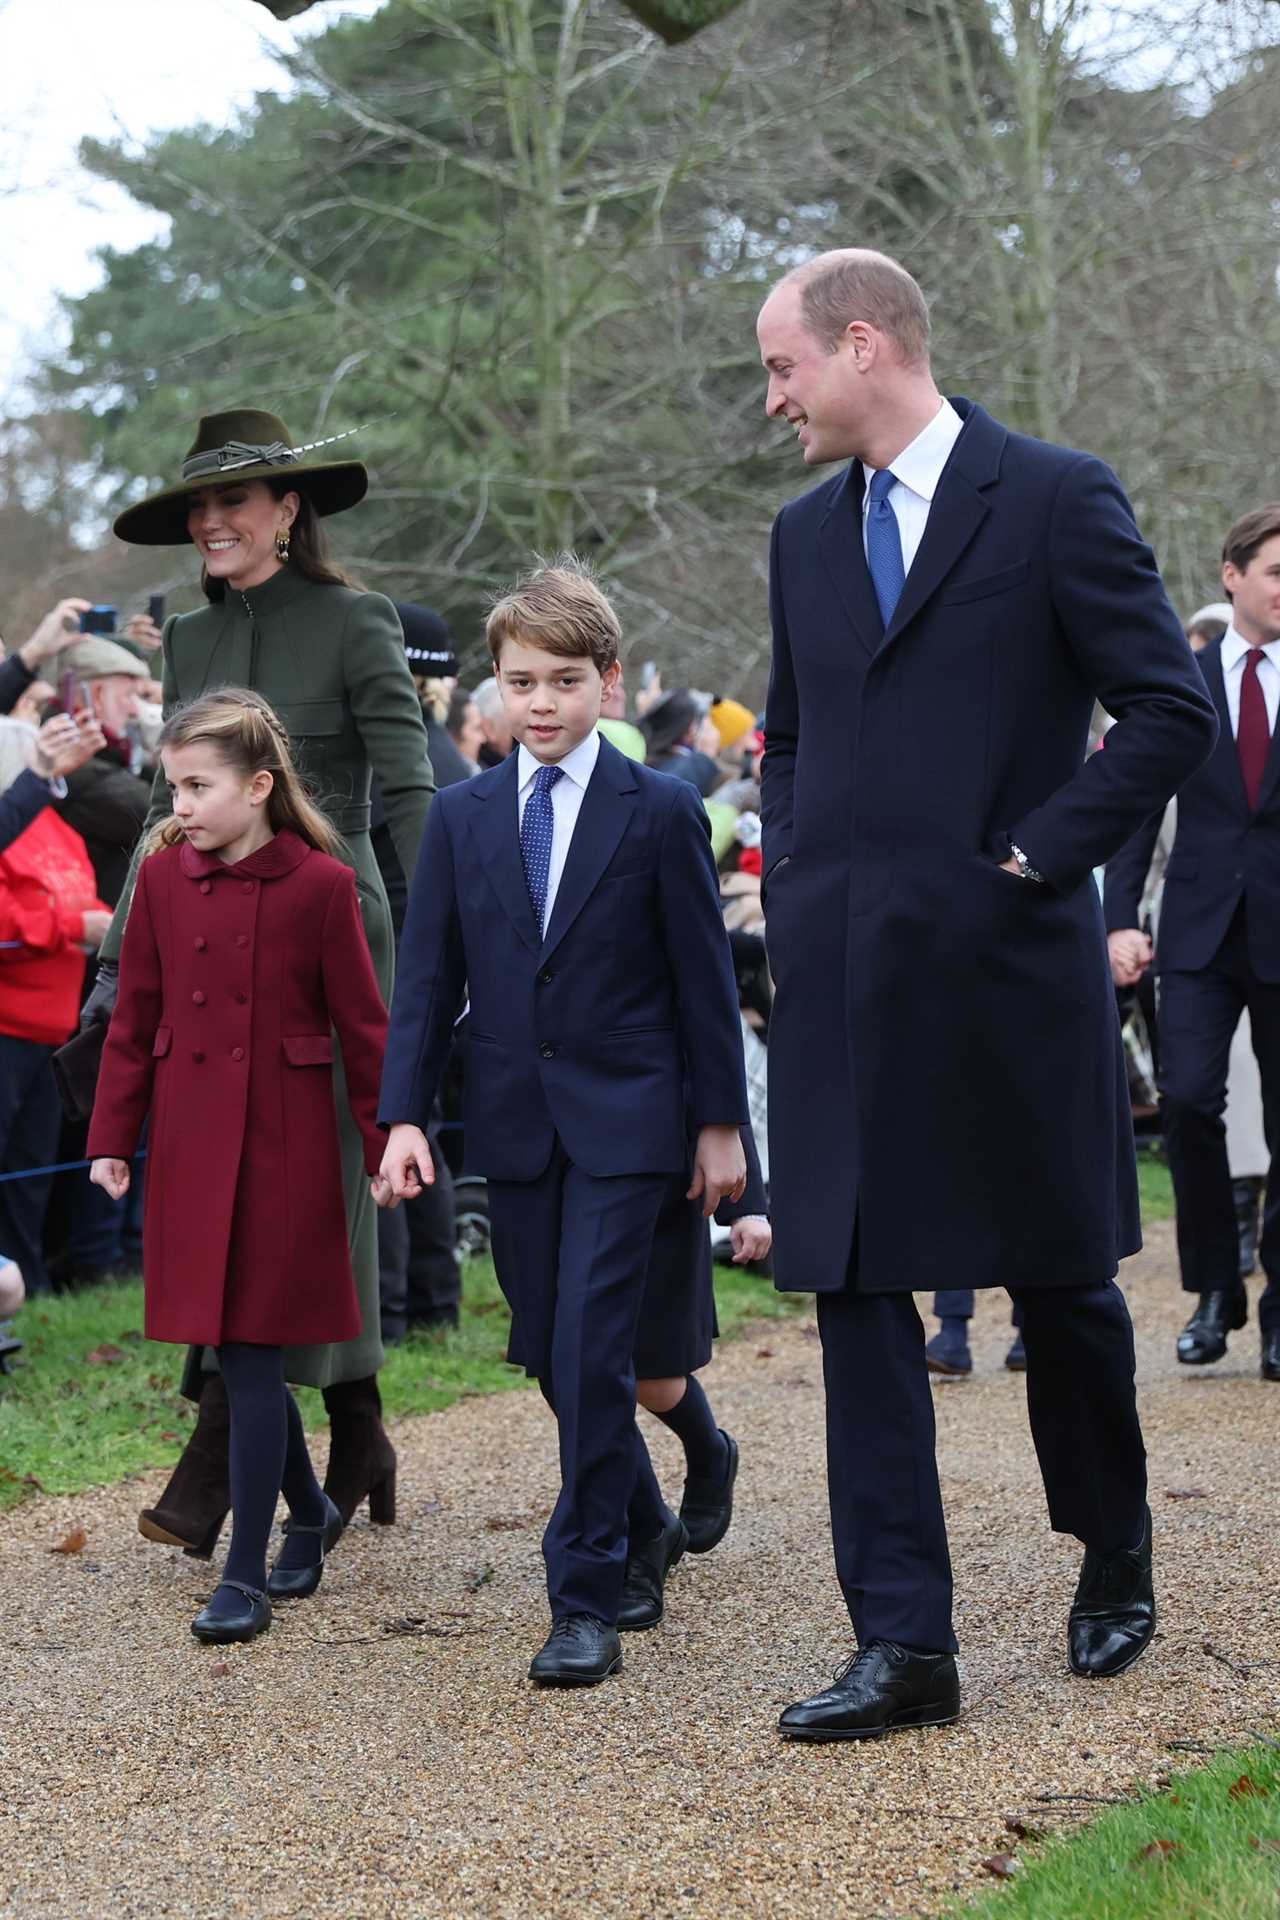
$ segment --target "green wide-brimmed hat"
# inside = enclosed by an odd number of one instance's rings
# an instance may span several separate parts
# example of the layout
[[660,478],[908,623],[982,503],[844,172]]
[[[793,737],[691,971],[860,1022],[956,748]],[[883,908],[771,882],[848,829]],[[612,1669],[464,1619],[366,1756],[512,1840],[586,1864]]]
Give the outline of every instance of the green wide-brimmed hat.
[[357,505],[368,490],[368,471],[361,460],[314,460],[306,457],[351,436],[349,432],[304,445],[295,444],[282,420],[272,413],[244,408],[202,417],[195,441],[184,458],[179,482],[123,511],[114,522],[115,535],[128,543],[145,546],[168,546],[188,543],[187,514],[191,494],[201,487],[232,484],[237,481],[286,477],[305,493],[319,515],[331,515]]

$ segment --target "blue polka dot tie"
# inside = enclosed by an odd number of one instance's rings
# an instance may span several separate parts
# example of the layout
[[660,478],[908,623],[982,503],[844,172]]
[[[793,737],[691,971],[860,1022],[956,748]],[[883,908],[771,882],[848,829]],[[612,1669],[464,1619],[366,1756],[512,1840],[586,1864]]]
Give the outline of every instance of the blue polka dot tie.
[[884,624],[888,629],[905,582],[905,571],[899,526],[888,496],[896,477],[890,469],[876,471],[870,483],[867,522],[867,562]]
[[554,828],[554,817],[551,789],[562,776],[563,768],[543,765],[539,768],[525,805],[521,826],[521,854],[530,898],[539,932],[543,933]]

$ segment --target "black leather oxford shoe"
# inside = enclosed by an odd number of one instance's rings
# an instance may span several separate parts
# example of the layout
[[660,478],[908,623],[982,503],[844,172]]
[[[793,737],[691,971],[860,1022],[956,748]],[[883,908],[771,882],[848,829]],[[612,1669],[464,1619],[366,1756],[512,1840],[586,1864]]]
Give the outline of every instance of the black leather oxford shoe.
[[1106,1556],[1087,1549],[1068,1623],[1069,1662],[1074,1672],[1087,1677],[1113,1677],[1130,1667],[1149,1645],[1156,1623],[1152,1573],[1152,1522],[1148,1508],[1141,1545]]
[[546,1643],[533,1660],[529,1669],[529,1679],[542,1686],[580,1687],[594,1685],[621,1671],[623,1665],[621,1644],[616,1630],[591,1615],[574,1614],[555,1619]]
[[191,1631],[200,1640],[209,1644],[228,1644],[248,1641],[270,1628],[272,1621],[272,1607],[265,1592],[235,1580],[223,1579],[219,1590],[233,1589],[243,1597],[245,1604],[213,1610],[212,1603],[199,1613],[191,1625]]
[[687,1551],[695,1555],[709,1552],[725,1537],[732,1519],[734,1487],[739,1465],[739,1448],[733,1436],[721,1430],[727,1451],[727,1463],[724,1475],[718,1480],[690,1475],[686,1478],[679,1516],[688,1534]]
[[682,1519],[668,1511],[666,1524],[655,1538],[632,1548],[628,1555],[617,1621],[618,1631],[636,1631],[656,1626],[663,1617],[665,1584],[668,1576],[688,1548],[688,1535]]
[[1262,1342],[1261,1365],[1261,1377],[1268,1381],[1280,1383],[1280,1329],[1276,1329],[1265,1335]]
[[830,1688],[784,1709],[778,1726],[784,1737],[815,1742],[869,1738],[895,1730],[946,1724],[957,1720],[960,1710],[959,1678],[953,1654],[915,1651],[887,1641],[873,1641],[859,1651],[838,1671]]
[[1247,1319],[1247,1292],[1241,1287],[1233,1290],[1216,1290],[1201,1295],[1196,1310],[1177,1338],[1177,1357],[1180,1363],[1191,1365],[1209,1364],[1222,1358],[1227,1350],[1227,1334],[1243,1327]]

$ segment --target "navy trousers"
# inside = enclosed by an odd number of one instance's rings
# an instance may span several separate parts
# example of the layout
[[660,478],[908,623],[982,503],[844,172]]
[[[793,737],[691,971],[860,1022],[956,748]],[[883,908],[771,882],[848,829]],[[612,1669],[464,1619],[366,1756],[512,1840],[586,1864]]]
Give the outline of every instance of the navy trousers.
[[492,1247],[498,1277],[519,1330],[519,1350],[557,1418],[562,1489],[542,1541],[552,1617],[585,1612],[611,1625],[616,1620],[630,1536],[649,1539],[661,1529],[666,1509],[635,1416],[634,1345],[654,1231],[669,1176],[664,1174],[593,1178],[574,1166],[557,1140],[548,1169],[535,1182],[488,1181]]
[[1178,1248],[1183,1289],[1198,1294],[1216,1290],[1234,1292],[1239,1285],[1238,1237],[1224,1123],[1230,1046],[1243,1008],[1249,1009],[1254,1051],[1259,1065],[1266,1139],[1271,1156],[1259,1252],[1268,1283],[1259,1301],[1259,1322],[1264,1335],[1280,1326],[1280,1024],[1280,986],[1259,982],[1249,962],[1245,909],[1242,904],[1210,966],[1193,972],[1165,971],[1159,981],[1158,1020],[1161,1051],[1160,1083],[1162,1126],[1175,1193]]
[[[48,1166],[56,1160],[62,1117],[61,1103],[50,1064],[52,1046],[0,1033],[0,1172],[21,1174],[30,1168]],[[33,1295],[49,1290],[42,1249],[44,1221],[54,1176],[42,1174],[34,1178],[18,1178],[0,1183],[0,1253],[15,1261],[22,1271],[28,1293]]]
[[[933,1401],[924,1356],[924,1331],[911,1293],[870,1294],[850,1288],[817,1296],[826,1392],[829,1493],[837,1574],[859,1645],[881,1638],[923,1650],[956,1651],[952,1620],[952,1575],[936,1461]],[[1136,1409],[1133,1331],[1123,1294],[1113,1282],[1100,1287],[1021,1290],[1013,1297],[1022,1314],[1029,1418],[1053,1528],[1105,1553],[1134,1545],[1142,1533],[1146,1495],[1145,1451]]]

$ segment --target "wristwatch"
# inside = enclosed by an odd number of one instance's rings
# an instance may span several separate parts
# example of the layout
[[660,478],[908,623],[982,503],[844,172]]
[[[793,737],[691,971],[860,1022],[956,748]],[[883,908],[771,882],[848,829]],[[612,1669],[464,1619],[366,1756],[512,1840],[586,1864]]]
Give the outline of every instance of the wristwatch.
[[1020,877],[1041,885],[1046,884],[1044,875],[1034,868],[1025,852],[1017,844],[1010,843],[1011,854],[1017,863],[1019,870]]

